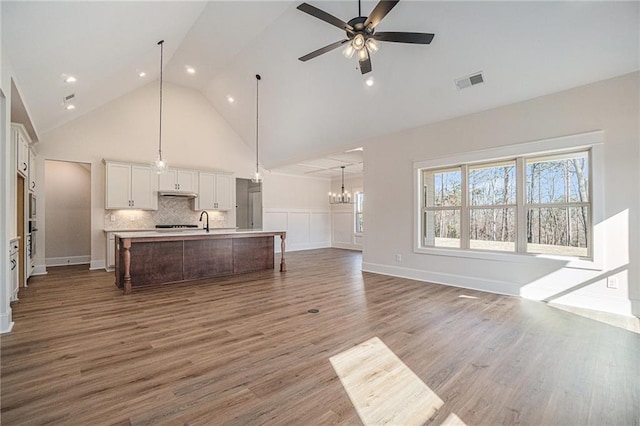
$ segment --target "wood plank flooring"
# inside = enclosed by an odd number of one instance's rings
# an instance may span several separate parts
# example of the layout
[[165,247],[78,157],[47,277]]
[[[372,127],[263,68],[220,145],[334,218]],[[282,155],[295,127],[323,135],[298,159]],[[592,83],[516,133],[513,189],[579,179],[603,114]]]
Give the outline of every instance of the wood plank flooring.
[[94,425],[99,424],[203,424],[270,425],[363,424],[328,359],[372,338],[377,337],[444,402],[426,424],[463,422],[468,425],[520,424],[531,425],[640,425],[640,335],[563,311],[538,302],[360,272],[361,254],[351,251],[324,249],[287,253],[288,272],[264,271],[238,276],[137,290],[126,297],[115,287],[113,274],[79,267],[50,268],[47,276],[33,277],[13,308],[16,324],[12,333],[1,336],[0,416],[1,425],[32,424]]

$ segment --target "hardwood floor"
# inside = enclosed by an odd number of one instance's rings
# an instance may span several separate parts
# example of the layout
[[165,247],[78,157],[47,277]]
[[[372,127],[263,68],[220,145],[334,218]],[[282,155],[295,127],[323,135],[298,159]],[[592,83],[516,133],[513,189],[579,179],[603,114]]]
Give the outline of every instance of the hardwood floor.
[[80,425],[109,424],[362,424],[329,359],[371,338],[377,337],[444,402],[427,424],[439,425],[454,417],[469,425],[521,424],[538,425],[640,425],[640,335],[559,310],[538,302],[360,272],[360,253],[334,249],[287,253],[288,272],[264,271],[239,276],[141,289],[126,297],[115,287],[113,274],[79,267],[50,268],[47,276],[33,277],[14,306],[15,331],[1,337],[1,424],[50,424]]

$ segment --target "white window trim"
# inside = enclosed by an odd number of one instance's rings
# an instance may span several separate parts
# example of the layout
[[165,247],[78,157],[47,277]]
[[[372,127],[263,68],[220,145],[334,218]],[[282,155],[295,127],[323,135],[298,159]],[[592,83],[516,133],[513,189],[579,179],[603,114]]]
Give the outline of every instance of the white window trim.
[[[353,224],[354,222],[354,231],[353,235],[356,237],[361,237],[365,234],[362,232],[356,232],[355,229],[357,210],[357,204],[356,197],[358,193],[364,193],[364,192],[362,188],[352,188],[352,189],[354,196],[354,201],[356,201],[356,203],[354,203],[353,213],[354,217]],[[364,214],[364,209],[363,212]]]
[[[428,160],[413,162],[413,186],[414,212],[413,253],[423,254],[520,263],[534,263],[544,259],[549,259],[566,262],[565,267],[578,269],[603,270],[605,265],[604,252],[604,189],[604,169],[603,158],[604,130],[590,132],[499,147],[463,153],[458,155],[440,157]],[[422,169],[454,167],[463,164],[508,159],[516,157],[558,153],[581,149],[591,149],[591,190],[592,214],[591,251],[592,257],[588,259],[565,256],[525,253],[510,253],[472,250],[459,248],[422,247],[421,239],[422,232],[421,207],[421,173]]]

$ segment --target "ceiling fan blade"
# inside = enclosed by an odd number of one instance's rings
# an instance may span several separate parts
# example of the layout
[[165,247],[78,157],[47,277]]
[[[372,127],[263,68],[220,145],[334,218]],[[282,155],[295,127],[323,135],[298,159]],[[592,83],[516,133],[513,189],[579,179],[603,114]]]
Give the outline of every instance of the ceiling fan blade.
[[316,57],[320,55],[328,52],[336,48],[349,41],[350,40],[346,39],[331,44],[321,48],[299,58],[297,58],[301,61],[305,62]]
[[428,33],[402,32],[380,32],[375,34],[371,37],[379,41],[394,42],[404,43],[423,44],[430,44],[434,37],[434,34]]
[[347,23],[334,16],[327,13],[307,3],[301,3],[297,8],[297,9],[326,22],[350,33],[353,33],[353,27]]
[[372,71],[372,68],[369,54],[367,52],[367,56],[366,59],[362,60],[359,61],[360,68],[361,72],[363,75],[367,73]]
[[391,10],[400,0],[381,0],[375,7],[364,23],[364,26],[371,29],[375,28],[379,23]]

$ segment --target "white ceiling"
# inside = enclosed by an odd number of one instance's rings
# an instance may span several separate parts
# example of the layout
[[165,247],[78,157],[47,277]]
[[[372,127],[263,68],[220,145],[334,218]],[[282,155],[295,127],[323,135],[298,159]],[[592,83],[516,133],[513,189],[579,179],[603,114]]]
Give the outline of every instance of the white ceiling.
[[[2,36],[17,77],[17,84],[36,129],[40,135],[157,78],[159,63],[158,40],[165,39],[165,80],[200,90],[251,148],[255,140],[255,74],[260,72],[260,159],[266,168],[297,164],[362,145],[362,140],[531,98],[639,70],[639,2],[546,2],[423,1],[401,0],[376,29],[380,31],[411,31],[436,33],[431,46],[382,43],[380,51],[371,58],[376,85],[365,87],[355,59],[346,60],[337,49],[303,64],[296,58],[345,37],[339,29],[295,9],[302,1],[126,2],[2,2]],[[312,4],[346,21],[357,15],[357,1],[308,1]],[[482,70],[487,83],[458,91],[453,79]],[[61,108],[62,98],[73,91],[76,95],[77,110],[70,112]],[[72,88],[62,82],[62,74],[72,74],[79,79]],[[366,16],[377,2],[363,1],[362,10]],[[184,73],[186,64],[197,68],[195,76]],[[144,80],[136,76],[141,69],[149,74]],[[232,95],[237,101],[229,105],[225,96]]]

